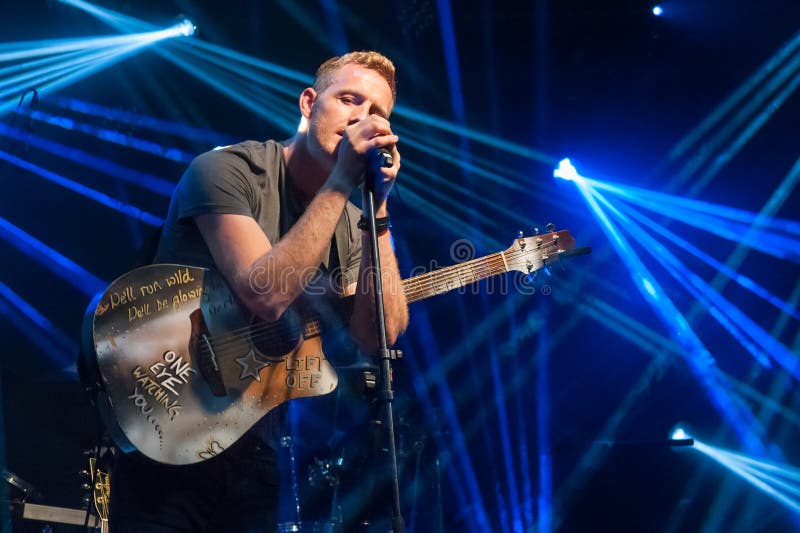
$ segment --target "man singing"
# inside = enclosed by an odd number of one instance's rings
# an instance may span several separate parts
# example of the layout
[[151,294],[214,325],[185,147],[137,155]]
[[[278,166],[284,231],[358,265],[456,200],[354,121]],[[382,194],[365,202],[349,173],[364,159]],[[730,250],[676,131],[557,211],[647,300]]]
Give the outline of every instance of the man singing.
[[[342,295],[354,295],[349,330],[356,343],[367,352],[376,353],[378,344],[371,277],[363,272],[371,266],[367,231],[359,229],[359,210],[347,200],[363,180],[371,153],[384,147],[393,155],[393,165],[375,176],[376,210],[388,344],[392,345],[408,324],[408,310],[388,230],[387,197],[399,171],[398,137],[392,133],[388,118],[395,102],[395,70],[391,61],[377,52],[354,52],[327,60],[318,69],[313,85],[300,93],[299,106],[302,118],[295,136],[287,141],[245,142],[202,154],[193,161],[174,191],[155,262],[187,264],[218,269],[242,304],[264,320],[275,321],[307,290],[314,279],[339,272],[331,285]],[[210,531],[248,532],[277,530],[278,486],[274,445],[257,426],[230,448],[207,461],[187,466],[170,466],[118,453],[112,477],[111,529],[115,532]]]

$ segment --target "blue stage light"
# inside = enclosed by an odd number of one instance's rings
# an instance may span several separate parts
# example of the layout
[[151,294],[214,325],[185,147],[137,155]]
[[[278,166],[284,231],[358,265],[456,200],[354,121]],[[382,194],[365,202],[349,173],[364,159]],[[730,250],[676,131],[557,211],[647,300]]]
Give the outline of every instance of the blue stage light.
[[630,207],[625,205],[619,205],[620,210],[634,220],[663,238],[668,242],[678,248],[691,254],[743,288],[760,297],[793,318],[800,320],[800,313],[795,305],[783,300],[772,294],[765,288],[749,277],[739,273],[727,265],[715,259],[696,246]]
[[[168,47],[158,47],[154,51],[191,75],[208,84],[288,133],[296,131],[296,96],[302,88],[298,83],[308,87],[313,79],[305,73],[299,72],[223,47],[198,40],[188,43],[179,41],[170,42]],[[556,159],[540,151],[405,107],[397,104],[394,109],[394,116],[413,121],[418,126],[428,126],[520,157],[555,165]],[[99,18],[120,31],[141,31],[152,29],[153,25],[89,3],[82,0],[60,0]],[[270,89],[292,98],[291,102],[280,102],[264,88]],[[274,81],[275,76],[287,79],[294,83]],[[291,117],[280,116],[286,109],[291,113]]]
[[238,137],[229,136],[206,129],[193,127],[181,122],[164,120],[151,116],[105,106],[72,98],[54,96],[49,99],[48,103],[79,114],[94,117],[100,117],[114,122],[135,125],[137,129],[145,129],[159,133],[173,135],[187,140],[200,142],[209,145],[228,145],[237,142]]
[[681,424],[677,424],[670,433],[667,443],[668,445],[677,451],[693,447],[695,443],[695,441],[690,431]]
[[64,334],[58,330],[37,310],[20,298],[5,285],[0,282],[0,314],[20,332],[40,349],[41,353],[45,354],[61,369],[64,374],[72,374],[72,378],[76,377],[75,366],[75,356],[78,347]]
[[664,11],[661,5],[657,5],[652,8],[652,13],[653,15],[658,17],[662,15]]
[[556,163],[555,158],[538,150],[466,127],[455,124],[425,113],[398,104],[394,109],[394,115],[414,122],[418,124],[429,126],[509,153],[516,156],[544,163],[549,165]]
[[188,18],[184,18],[179,24],[178,22],[177,28],[181,35],[188,37],[194,35],[195,31],[196,31],[196,27]]
[[671,433],[669,438],[673,440],[680,440],[692,438],[689,435],[682,426],[677,426]]
[[642,278],[641,281],[645,290],[652,296],[656,298],[658,297],[657,293],[651,282],[646,278]]
[[737,396],[732,394],[719,372],[714,358],[696,334],[684,316],[665,292],[629,242],[613,222],[600,204],[610,208],[611,204],[580,175],[568,159],[563,159],[554,172],[554,176],[574,182],[622,260],[629,269],[631,277],[646,300],[671,332],[675,341],[682,346],[684,358],[704,387],[712,402],[734,429],[748,450],[760,450],[764,448],[757,435],[760,426],[747,405]]
[[[73,358],[77,350],[77,345],[72,339],[57,327],[45,316],[6,285],[0,281],[0,300],[4,300],[14,306],[16,315],[25,317],[36,326],[34,335],[26,335],[35,342],[43,340],[49,343],[51,348],[54,342],[60,349],[53,352],[45,352],[52,358],[57,359],[60,366],[67,367],[74,363]],[[16,326],[24,332],[31,331],[27,328],[19,328],[19,324]]]
[[[800,233],[800,222],[772,217],[769,212],[756,213],[684,197],[606,182],[602,182],[580,176],[582,181],[594,190],[601,190],[611,192],[625,201],[734,242],[783,259],[800,262]],[[788,191],[800,177],[800,164],[787,177],[781,187],[781,199],[788,197]],[[564,178],[571,165],[567,165],[565,170],[557,169],[553,176]]]
[[683,285],[685,289],[708,309],[709,313],[739,341],[741,345],[751,353],[762,366],[769,368],[771,364],[766,354],[768,354],[796,377],[800,377],[800,364],[787,347],[772,337],[739,309],[683,264],[679,259],[656,240],[641,229],[638,224],[626,216],[595,190],[591,192],[595,196],[633,237],[642,245],[647,252],[654,256],[673,278]]
[[55,173],[6,152],[0,150],[0,159],[41,177],[58,185],[97,202],[109,208],[117,211],[151,226],[157,227],[163,224],[163,219],[132,205],[126,203]]
[[80,122],[67,117],[59,116],[42,111],[33,111],[28,115],[28,111],[17,108],[15,112],[59,128],[76,131],[93,136],[101,140],[158,156],[167,159],[187,164],[191,162],[196,155],[172,146],[165,146],[149,140],[136,137],[113,129],[103,128],[90,124]]
[[[593,191],[599,201],[604,204],[634,238],[651,254],[658,258],[665,269],[695,297],[722,326],[726,329],[765,367],[771,366],[765,352],[769,354],[795,376],[800,376],[797,361],[785,346],[778,342],[712,287],[688,268],[657,241],[641,229],[635,221],[628,217],[598,193]],[[623,211],[630,211],[633,216],[635,211],[623,207]],[[758,286],[748,287],[758,293]],[[754,345],[750,339],[756,342],[758,346]],[[671,238],[668,242],[675,244]]]
[[[796,236],[800,236],[800,222],[793,220],[783,219],[741,209],[699,200],[680,195],[675,195],[614,183],[584,178],[593,188],[610,192],[621,198],[669,217],[671,212],[676,211],[675,215],[670,217],[680,221],[686,217],[691,218],[695,215],[703,215],[710,217],[704,220],[718,219],[723,223],[735,222],[740,224],[737,228],[754,226],[762,230],[770,230],[773,234],[785,233]],[[789,174],[787,178],[794,178],[796,174],[800,176],[800,166],[797,171]],[[783,197],[788,196],[789,191],[784,191]]]
[[554,170],[553,175],[554,177],[563,179],[567,181],[576,181],[582,178],[581,177],[574,166],[571,162],[569,158],[565,158],[558,162],[558,167]]
[[800,513],[800,483],[800,471],[795,467],[757,459],[709,445],[695,439],[694,448],[734,473],[768,496],[782,503],[796,513]]
[[[136,186],[140,187],[167,198],[171,197],[175,183],[156,176],[127,167],[116,162],[79,149],[64,145],[15,128],[0,124],[0,135],[23,141],[31,146],[48,152],[62,158],[70,160]],[[55,183],[85,196],[83,189],[75,189],[66,177],[62,179],[50,179]],[[56,175],[46,174],[41,176],[48,179]],[[12,164],[20,166],[15,159]],[[104,204],[106,200],[97,200]],[[34,167],[23,167],[30,170]],[[36,174],[39,170],[33,170]],[[4,158],[0,154],[0,159]]]
[[14,246],[20,251],[50,269],[57,275],[82,291],[89,296],[93,296],[108,286],[108,282],[102,280],[73,261],[1,217],[0,218],[0,237]]
[[[125,35],[10,43],[0,45],[0,61],[17,61],[28,58],[57,55],[65,61],[50,61],[34,60],[24,68],[19,65],[9,66],[7,72],[21,72],[15,76],[0,79],[0,99],[17,94],[31,87],[36,87],[40,93],[44,91],[51,92],[76,82],[114,64],[160,40],[185,35],[194,30],[189,20],[184,20],[168,29]],[[14,100],[0,103],[0,115],[13,108],[15,104]]]
[[[743,106],[748,99],[752,99],[752,92],[769,78],[777,78],[784,81],[792,73],[791,65],[785,64],[788,58],[792,57],[800,47],[800,32],[798,32],[773,55],[766,60],[758,69],[706,118],[693,130],[683,138],[671,149],[668,157],[670,161],[674,161],[684,156],[714,129],[721,130],[725,129],[720,123],[726,117],[735,110]],[[698,158],[701,152],[710,152],[706,149],[698,149]],[[702,160],[709,156],[713,155],[713,150],[711,154],[703,155]],[[776,65],[783,65],[780,69],[776,70]]]
[[[547,301],[541,302],[542,314],[542,325],[539,330],[536,360],[538,361],[536,391],[537,446],[539,454],[538,470],[539,474],[538,517],[538,531],[544,533],[553,531],[553,469],[550,445],[551,408],[549,359],[553,351],[548,333],[551,329],[546,321],[548,316]],[[514,530],[521,532],[521,528]]]
[[109,25],[121,31],[127,32],[138,31],[145,31],[152,28],[153,26],[138,19],[94,5],[84,0],[59,0],[60,2],[82,10],[94,16]]

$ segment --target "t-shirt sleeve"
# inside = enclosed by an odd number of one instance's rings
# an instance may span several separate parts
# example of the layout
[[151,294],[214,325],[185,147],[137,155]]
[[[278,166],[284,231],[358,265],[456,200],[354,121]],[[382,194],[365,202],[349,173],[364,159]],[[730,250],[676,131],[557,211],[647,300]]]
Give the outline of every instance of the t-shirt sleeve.
[[178,201],[178,218],[183,219],[204,214],[237,214],[253,217],[254,185],[249,177],[252,173],[246,161],[237,155],[224,149],[219,149],[199,155],[190,165],[182,177],[177,187],[176,193]]

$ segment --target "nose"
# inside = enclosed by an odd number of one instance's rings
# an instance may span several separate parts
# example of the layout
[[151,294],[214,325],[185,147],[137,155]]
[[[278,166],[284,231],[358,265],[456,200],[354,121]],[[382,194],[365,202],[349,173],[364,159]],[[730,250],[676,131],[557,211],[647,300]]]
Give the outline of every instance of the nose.
[[354,124],[364,119],[369,116],[369,106],[365,102],[358,106],[354,106],[354,107],[348,122],[348,125]]

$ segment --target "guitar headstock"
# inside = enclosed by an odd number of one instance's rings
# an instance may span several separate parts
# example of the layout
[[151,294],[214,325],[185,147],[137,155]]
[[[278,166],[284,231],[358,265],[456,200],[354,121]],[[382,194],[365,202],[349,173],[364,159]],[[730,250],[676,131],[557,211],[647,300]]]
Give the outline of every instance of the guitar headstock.
[[91,476],[92,486],[92,493],[94,505],[101,523],[101,533],[105,533],[108,529],[110,493],[110,475],[100,469],[95,458],[93,457],[89,459],[89,471]]
[[[559,260],[564,253],[575,248],[575,240],[567,230],[561,230],[526,237],[522,236],[518,237],[510,247],[503,252],[506,265],[509,271],[516,270],[527,274],[531,274]],[[553,226],[548,225],[548,230]]]

